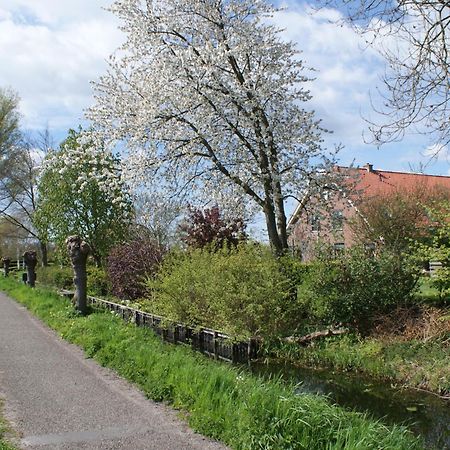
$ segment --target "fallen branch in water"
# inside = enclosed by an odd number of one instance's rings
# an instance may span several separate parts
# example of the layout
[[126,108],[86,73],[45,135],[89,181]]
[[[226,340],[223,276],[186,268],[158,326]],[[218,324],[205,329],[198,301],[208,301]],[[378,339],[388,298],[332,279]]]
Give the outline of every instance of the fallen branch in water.
[[294,343],[298,344],[305,345],[318,338],[323,337],[329,336],[340,335],[348,333],[350,331],[346,328],[341,328],[337,329],[329,329],[315,332],[299,337],[294,336],[290,336],[284,339],[287,343]]
[[446,394],[442,395],[438,393],[431,391],[427,389],[420,388],[412,386],[407,386],[406,384],[406,388],[408,388],[423,392],[433,395],[441,399],[448,401],[450,400],[450,394]]

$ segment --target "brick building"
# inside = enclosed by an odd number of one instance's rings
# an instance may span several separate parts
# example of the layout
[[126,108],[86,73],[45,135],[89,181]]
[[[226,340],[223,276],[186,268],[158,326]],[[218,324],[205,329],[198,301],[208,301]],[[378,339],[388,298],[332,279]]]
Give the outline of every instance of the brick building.
[[324,193],[323,198],[316,198],[306,194],[295,210],[288,223],[289,242],[292,247],[300,250],[303,258],[307,260],[311,258],[311,252],[318,241],[330,243],[337,249],[349,247],[355,243],[355,239],[348,223],[349,219],[360,213],[358,206],[367,199],[392,193],[396,191],[412,191],[419,186],[424,190],[441,189],[450,190],[450,176],[440,176],[380,170],[375,170],[371,164],[367,164],[363,167],[357,168],[336,167],[343,177],[342,186],[335,186]]

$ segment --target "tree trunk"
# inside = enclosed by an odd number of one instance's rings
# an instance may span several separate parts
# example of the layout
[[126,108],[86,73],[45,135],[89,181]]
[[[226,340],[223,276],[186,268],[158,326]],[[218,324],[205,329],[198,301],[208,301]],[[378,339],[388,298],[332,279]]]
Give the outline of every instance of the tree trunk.
[[272,202],[266,202],[264,210],[266,220],[266,224],[269,237],[269,241],[273,251],[278,255],[282,254],[284,250],[283,246],[278,233],[275,214]]
[[350,329],[344,328],[340,328],[338,329],[330,329],[319,331],[314,332],[301,337],[297,337],[291,336],[284,338],[284,342],[294,343],[303,345],[307,345],[312,341],[319,338],[323,337],[339,335],[348,333]]
[[36,275],[35,269],[37,264],[37,256],[35,251],[27,251],[23,254],[23,258],[26,266],[27,272],[27,283],[30,287],[34,288],[35,287]]
[[277,215],[277,226],[279,235],[283,250],[288,250],[287,231],[287,223],[284,204],[280,182],[277,182],[275,188],[275,203]]
[[48,250],[47,243],[43,242],[44,241],[39,241],[42,259],[42,266],[47,267],[48,265]]
[[9,276],[10,264],[11,261],[10,258],[5,257],[3,258],[2,259],[3,266],[4,272],[4,276],[7,277]]
[[71,260],[74,273],[74,280],[75,292],[73,300],[74,300],[77,310],[83,315],[87,315],[87,277],[86,266],[87,258],[91,250],[88,244],[78,236],[71,236],[66,239],[67,250]]

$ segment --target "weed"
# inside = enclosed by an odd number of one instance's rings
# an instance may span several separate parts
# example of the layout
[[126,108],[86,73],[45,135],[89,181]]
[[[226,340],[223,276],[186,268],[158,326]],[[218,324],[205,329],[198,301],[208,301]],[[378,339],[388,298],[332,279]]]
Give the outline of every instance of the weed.
[[10,431],[8,426],[5,420],[2,416],[3,403],[0,399],[0,450],[15,450],[15,446],[14,448],[11,443],[5,437],[6,433]]

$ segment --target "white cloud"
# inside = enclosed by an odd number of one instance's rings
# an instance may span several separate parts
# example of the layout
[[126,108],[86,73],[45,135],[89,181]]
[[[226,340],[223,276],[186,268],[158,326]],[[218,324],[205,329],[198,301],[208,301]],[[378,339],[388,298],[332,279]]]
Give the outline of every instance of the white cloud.
[[[22,99],[21,108],[24,117],[23,126],[33,129],[42,129],[47,125],[61,135],[70,127],[76,127],[83,118],[83,110],[93,102],[90,83],[106,71],[107,65],[105,61],[125,38],[117,28],[119,22],[112,14],[104,10],[113,0],[0,0],[0,87],[10,86],[18,92]],[[401,144],[394,144],[382,152],[364,144],[363,131],[367,135],[367,125],[363,117],[376,119],[371,109],[369,91],[377,99],[376,87],[384,73],[384,62],[375,50],[371,49],[349,26],[332,24],[341,16],[335,9],[323,9],[314,14],[308,6],[295,0],[289,0],[285,5],[288,9],[277,13],[274,19],[276,25],[285,30],[282,36],[297,43],[306,66],[318,70],[309,74],[316,79],[307,85],[314,97],[308,106],[316,111],[316,117],[323,119],[322,126],[335,132],[325,137],[327,143],[343,143],[346,147],[343,153],[344,164],[356,157],[358,163],[372,162],[387,169],[399,169],[426,148],[427,144],[414,136]],[[396,45],[393,41],[385,45]]]
[[311,107],[317,112],[317,117],[323,119],[323,126],[335,132],[328,141],[342,143],[347,146],[363,146],[363,131],[368,129],[363,117],[371,114],[369,93],[378,83],[384,67],[381,59],[377,53],[366,45],[363,39],[354,32],[349,26],[333,23],[341,17],[338,11],[330,9],[323,9],[315,13],[309,8],[290,1],[284,5],[287,9],[276,14],[274,24],[284,29],[283,35],[286,39],[296,42],[306,66],[318,70],[312,74],[315,80],[308,85],[313,96]]
[[427,147],[424,153],[424,156],[432,160],[442,161],[449,162],[449,150],[447,145],[439,144],[434,144]]
[[102,14],[102,8],[108,7],[112,1],[106,0],[2,0],[2,9],[12,12],[16,17],[20,17],[27,22],[38,22],[50,27],[58,28],[62,25],[69,23],[79,23],[89,18],[96,17]]
[[3,0],[0,15],[0,86],[11,86],[22,97],[21,110],[24,116],[24,126],[32,129],[44,127],[48,122],[51,128],[62,128],[75,127],[82,119],[83,111],[91,102],[91,93],[90,80],[95,79],[106,70],[106,59],[123,40],[122,34],[117,28],[117,22],[113,15],[105,11],[100,7],[107,5],[108,1],[82,0],[67,0],[63,1],[49,0]]

